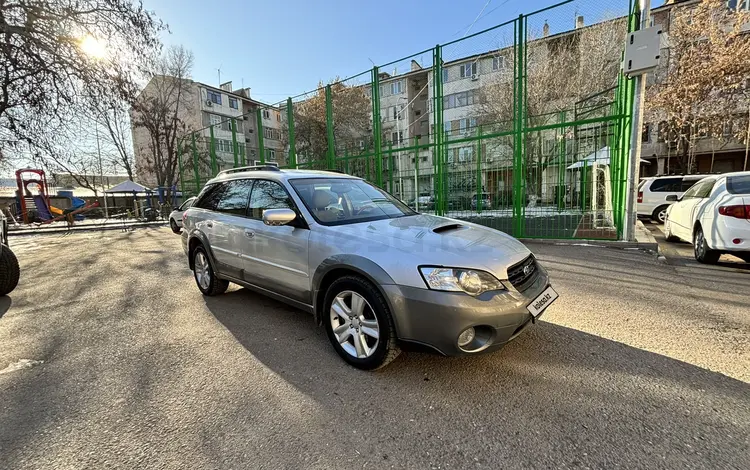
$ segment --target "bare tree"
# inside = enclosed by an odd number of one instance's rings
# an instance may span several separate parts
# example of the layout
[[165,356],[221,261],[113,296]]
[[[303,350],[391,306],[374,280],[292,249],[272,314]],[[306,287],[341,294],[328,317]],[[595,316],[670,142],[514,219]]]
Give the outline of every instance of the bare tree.
[[[708,134],[721,135],[729,114],[750,110],[750,102],[746,91],[750,74],[750,38],[744,29],[750,21],[750,14],[745,11],[735,11],[728,9],[725,0],[704,0],[693,5],[674,7],[668,34],[668,65],[664,74],[649,90],[648,98],[651,115],[661,120],[660,130],[662,138],[677,143],[677,163],[680,170],[687,173],[695,171],[694,151],[696,138]],[[736,126],[734,137],[747,142],[749,136],[745,126]]]
[[[160,45],[158,34],[166,27],[141,5],[130,0],[9,0],[0,2],[0,154],[13,156],[25,152],[29,146],[36,147],[49,129],[46,124],[51,120],[59,120],[82,94],[99,97],[119,96],[125,98],[133,97],[140,59],[159,49]],[[42,143],[40,151],[49,145]]]
[[[364,88],[357,86],[348,86],[340,82],[338,78],[333,81],[331,85],[333,120],[333,130],[337,156],[341,155],[345,149],[351,150],[359,147],[358,141],[371,133],[371,103],[365,92]],[[297,155],[316,160],[324,160],[328,149],[328,142],[326,120],[326,107],[325,86],[321,82],[318,88],[310,98],[294,104],[294,124]],[[288,144],[288,123],[285,122],[282,134],[282,140],[284,144]]]
[[165,54],[151,66],[149,73],[149,83],[134,103],[130,112],[133,131],[134,150],[138,158],[138,173],[152,175],[156,184],[163,187],[171,188],[177,180],[178,161],[181,151],[181,140],[199,126],[192,119],[195,114],[194,106],[198,103],[197,90],[190,77],[193,61],[193,54],[183,47],[170,47]]

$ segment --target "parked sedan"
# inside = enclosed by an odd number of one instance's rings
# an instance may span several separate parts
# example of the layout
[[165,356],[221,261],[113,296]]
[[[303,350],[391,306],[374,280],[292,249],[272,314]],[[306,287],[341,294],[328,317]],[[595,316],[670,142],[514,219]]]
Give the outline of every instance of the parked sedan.
[[665,224],[665,235],[668,240],[685,240],[693,243],[695,259],[703,263],[716,263],[723,252],[738,256],[746,262],[750,262],[750,172],[738,172],[703,178],[680,197],[670,195],[667,200],[675,203],[669,207]]
[[221,295],[231,281],[312,313],[317,323],[324,326],[335,351],[352,366],[368,370],[384,366],[398,355],[402,343],[413,343],[445,355],[468,355],[500,348],[536,320],[557,297],[546,272],[524,245],[506,234],[475,224],[415,212],[391,195],[361,179],[335,173],[249,167],[222,172],[205,186],[195,203],[185,214],[182,241],[199,290],[205,295]]
[[173,211],[170,214],[169,219],[170,227],[174,233],[179,234],[182,226],[183,214],[187,209],[191,207],[196,198],[192,197],[183,202],[179,207],[175,207]]

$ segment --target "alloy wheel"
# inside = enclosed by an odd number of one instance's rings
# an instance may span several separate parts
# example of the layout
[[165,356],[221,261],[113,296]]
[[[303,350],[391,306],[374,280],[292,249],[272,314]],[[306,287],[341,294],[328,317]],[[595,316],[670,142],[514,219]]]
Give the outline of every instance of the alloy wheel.
[[210,286],[211,279],[210,268],[208,261],[205,255],[201,250],[195,255],[195,266],[194,271],[196,280],[199,285],[202,289],[207,290]]
[[662,209],[657,215],[657,217],[660,223],[665,223],[667,216],[666,209]]
[[347,290],[339,293],[332,302],[330,310],[330,320],[333,333],[344,351],[354,358],[363,359],[370,357],[375,351],[378,345],[380,334],[379,324],[373,310],[365,298],[356,292]]
[[704,238],[702,231],[703,230],[699,230],[695,236],[694,245],[694,249],[696,253],[699,257],[703,257],[705,249]]

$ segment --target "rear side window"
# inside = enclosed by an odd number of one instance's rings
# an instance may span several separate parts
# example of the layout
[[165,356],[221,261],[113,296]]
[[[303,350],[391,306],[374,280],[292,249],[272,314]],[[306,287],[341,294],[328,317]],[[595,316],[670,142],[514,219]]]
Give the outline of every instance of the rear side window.
[[732,176],[727,178],[726,186],[729,193],[734,194],[741,194],[745,195],[750,194],[750,175],[744,175],[740,176]]
[[216,206],[216,211],[241,216],[245,216],[250,195],[250,191],[252,186],[252,180],[245,179],[235,180],[224,183],[224,189],[220,198]]
[[204,188],[199,196],[197,201],[194,205],[194,207],[210,210],[216,210],[216,207],[223,193],[224,186],[220,184],[213,184],[215,185],[208,186]]
[[686,191],[696,184],[701,179],[692,179],[686,178],[682,180],[681,191],[684,192]]
[[657,179],[652,182],[649,189],[652,192],[682,192],[681,185],[682,187],[682,178],[664,178],[662,179]]

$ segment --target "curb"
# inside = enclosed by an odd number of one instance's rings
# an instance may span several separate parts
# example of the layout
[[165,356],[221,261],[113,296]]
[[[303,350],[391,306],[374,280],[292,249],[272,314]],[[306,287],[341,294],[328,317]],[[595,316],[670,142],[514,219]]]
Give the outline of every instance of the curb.
[[111,230],[117,230],[124,231],[137,228],[160,226],[165,226],[169,223],[166,221],[159,221],[155,222],[143,222],[124,225],[120,224],[111,224],[84,226],[74,226],[70,228],[41,229],[9,230],[8,237],[53,234],[62,234],[74,232],[100,231]]

